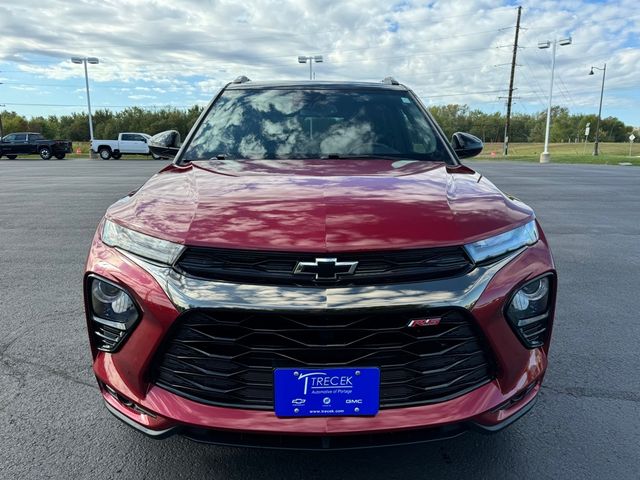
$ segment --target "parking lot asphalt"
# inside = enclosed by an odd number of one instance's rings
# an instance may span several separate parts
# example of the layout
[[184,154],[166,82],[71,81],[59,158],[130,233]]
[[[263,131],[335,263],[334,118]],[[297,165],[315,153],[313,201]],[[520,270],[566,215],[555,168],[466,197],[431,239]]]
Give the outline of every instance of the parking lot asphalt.
[[164,162],[142,161],[115,162],[69,160],[0,162],[0,472],[0,479],[64,478],[253,479],[264,478],[337,479],[584,478],[636,479],[640,477],[640,322],[638,317],[640,268],[640,169],[631,167],[482,162],[468,162],[504,190],[533,205],[551,243],[560,275],[557,317],[546,383],[532,412],[504,432],[492,436],[470,433],[452,440],[420,445],[350,452],[305,453],[227,448],[197,444],[177,436],[161,442],[149,439],[118,422],[104,409],[92,374],[82,306],[81,283],[84,262],[94,230],[107,206],[145,181]]

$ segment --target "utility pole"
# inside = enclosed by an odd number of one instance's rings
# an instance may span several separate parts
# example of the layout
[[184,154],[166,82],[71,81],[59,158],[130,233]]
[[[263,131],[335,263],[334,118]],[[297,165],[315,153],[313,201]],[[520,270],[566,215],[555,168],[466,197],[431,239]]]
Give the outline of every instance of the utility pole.
[[510,128],[510,121],[513,95],[514,85],[514,80],[516,64],[521,15],[522,6],[518,6],[517,20],[515,32],[515,37],[513,50],[511,67],[509,88],[507,104],[507,108],[505,128],[504,138],[503,155],[508,156],[508,147]]

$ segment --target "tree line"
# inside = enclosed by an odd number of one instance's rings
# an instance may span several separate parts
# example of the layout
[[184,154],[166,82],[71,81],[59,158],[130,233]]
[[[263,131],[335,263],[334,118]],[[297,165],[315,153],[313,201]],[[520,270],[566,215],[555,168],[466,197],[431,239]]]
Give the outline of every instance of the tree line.
[[[178,130],[184,138],[202,111],[202,107],[194,106],[186,110],[169,108],[151,109],[132,107],[121,111],[97,110],[93,116],[95,138],[115,139],[120,132],[143,132],[153,135],[162,131],[172,129]],[[449,138],[456,131],[464,131],[476,135],[485,142],[502,142],[504,138],[505,116],[500,113],[486,113],[479,110],[472,110],[466,105],[451,104],[440,106],[434,106],[429,109]],[[89,139],[88,119],[86,113],[75,113],[67,115],[39,116],[28,118],[11,111],[0,112],[4,134],[20,131],[38,132],[51,139],[66,139],[74,141],[85,141]],[[552,108],[552,125],[550,135],[550,142],[569,142],[584,141],[585,127],[590,124],[589,142],[594,140],[597,120],[597,115],[571,114],[567,108],[556,106]],[[510,142],[542,142],[544,138],[546,117],[546,111],[529,114],[519,113],[511,116]],[[600,142],[626,142],[633,128],[615,117],[602,118],[600,125]]]
[[[479,110],[471,110],[465,105],[450,104],[442,106],[434,106],[429,109],[445,132],[449,136],[456,131],[466,131],[479,137],[485,142],[503,142],[506,118],[500,113],[486,113]],[[567,108],[554,106],[551,111],[551,117],[550,142],[558,143],[565,142],[580,142],[585,140],[585,131],[588,124],[590,125],[588,139],[591,143],[595,139],[597,115],[593,114],[571,114]],[[544,142],[546,123],[546,110],[530,114],[519,113],[511,115],[511,122],[509,138],[509,142]],[[600,119],[599,140],[603,142],[626,142],[634,127],[626,125],[617,118],[612,116]]]
[[[116,112],[102,109],[93,113],[94,138],[105,139],[116,139],[120,132],[142,132],[152,135],[167,130],[174,129],[179,131],[183,139],[202,111],[202,107],[194,106],[186,110],[170,108],[154,109],[146,109],[138,107],[132,107]],[[88,117],[86,113],[74,113],[67,115],[38,116],[27,118],[12,111],[5,111],[0,113],[4,134],[20,131],[24,131],[42,133],[47,139],[62,139],[76,141],[88,141],[90,137],[88,122]]]

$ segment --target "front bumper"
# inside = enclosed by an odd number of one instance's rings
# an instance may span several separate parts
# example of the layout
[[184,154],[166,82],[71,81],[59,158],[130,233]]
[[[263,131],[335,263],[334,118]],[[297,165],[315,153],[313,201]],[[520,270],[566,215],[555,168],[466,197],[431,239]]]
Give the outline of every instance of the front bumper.
[[253,432],[249,430],[227,429],[229,430],[213,429],[181,424],[158,430],[149,428],[132,419],[129,415],[124,413],[106,397],[105,404],[108,411],[125,424],[154,439],[163,439],[178,434],[198,442],[226,446],[294,450],[346,450],[415,444],[448,439],[456,437],[471,430],[486,434],[494,433],[506,428],[530,411],[536,402],[537,386],[535,391],[523,401],[523,405],[506,419],[495,425],[486,425],[473,420],[444,425],[407,429],[396,429],[374,434],[368,432],[338,435],[317,433],[309,435]]
[[[142,310],[142,319],[119,351],[111,354],[94,350],[94,370],[109,410],[120,419],[149,435],[159,437],[180,433],[197,440],[233,445],[266,446],[274,448],[346,448],[404,443],[455,436],[470,428],[491,432],[502,428],[521,416],[533,405],[547,366],[548,341],[542,348],[527,349],[520,342],[503,316],[503,307],[515,285],[549,272],[555,273],[553,262],[544,237],[535,245],[517,252],[488,267],[479,267],[463,278],[378,288],[299,289],[228,284],[199,281],[183,277],[168,269],[154,265],[104,245],[96,235],[87,264],[87,274],[95,274],[126,287]],[[484,334],[497,362],[497,377],[489,383],[458,397],[435,404],[381,410],[375,417],[279,418],[271,411],[228,408],[203,404],[166,391],[150,382],[149,373],[154,355],[176,318],[186,309],[208,307],[220,308],[291,309],[323,308],[334,309],[418,306],[456,306],[468,309]],[[550,335],[553,307],[548,329]]]

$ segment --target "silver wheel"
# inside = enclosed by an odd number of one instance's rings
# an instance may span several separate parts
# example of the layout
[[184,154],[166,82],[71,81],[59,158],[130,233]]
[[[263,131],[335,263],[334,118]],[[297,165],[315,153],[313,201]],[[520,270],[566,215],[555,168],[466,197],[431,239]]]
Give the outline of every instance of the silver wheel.
[[99,153],[100,157],[104,160],[109,160],[107,159],[111,158],[111,153],[110,149],[106,148],[101,148],[99,151]]
[[52,154],[50,148],[46,147],[41,147],[39,151],[39,153],[42,159],[47,160],[51,158]]

